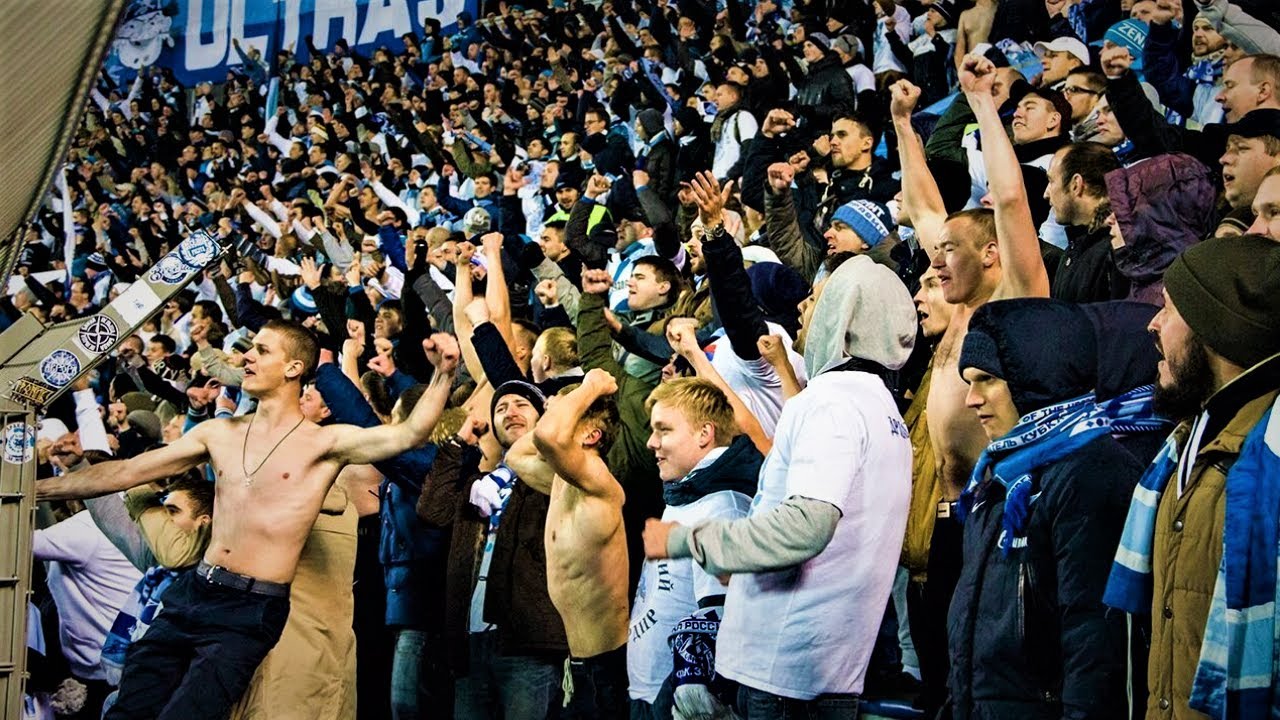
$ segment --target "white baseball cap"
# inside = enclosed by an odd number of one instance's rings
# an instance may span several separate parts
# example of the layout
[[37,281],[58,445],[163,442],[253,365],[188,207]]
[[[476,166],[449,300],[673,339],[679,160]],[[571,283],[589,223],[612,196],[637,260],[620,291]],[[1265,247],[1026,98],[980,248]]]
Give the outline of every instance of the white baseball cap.
[[1090,65],[1090,58],[1088,50],[1085,44],[1075,37],[1061,36],[1049,42],[1038,42],[1033,45],[1042,56],[1045,51],[1067,52],[1079,59],[1082,64],[1086,66]]

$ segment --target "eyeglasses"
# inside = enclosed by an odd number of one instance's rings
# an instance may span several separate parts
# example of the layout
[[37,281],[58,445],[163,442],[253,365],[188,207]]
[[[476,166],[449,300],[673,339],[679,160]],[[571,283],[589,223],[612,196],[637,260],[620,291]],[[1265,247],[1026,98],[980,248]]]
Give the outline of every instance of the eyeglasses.
[[1090,89],[1082,87],[1065,86],[1062,91],[1063,95],[1069,97],[1073,95],[1082,94],[1094,95],[1097,96],[1103,93],[1099,91],[1094,91]]

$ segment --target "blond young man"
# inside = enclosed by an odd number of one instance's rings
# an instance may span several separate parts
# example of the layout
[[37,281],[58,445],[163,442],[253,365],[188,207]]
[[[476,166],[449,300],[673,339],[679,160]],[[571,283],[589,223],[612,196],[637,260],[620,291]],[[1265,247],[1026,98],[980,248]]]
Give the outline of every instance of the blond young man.
[[[685,717],[715,716],[726,709],[713,690],[715,641],[723,611],[726,584],[689,558],[667,558],[646,560],[632,609],[627,658],[633,718],[672,717],[672,704]],[[647,401],[652,432],[647,445],[654,452],[663,484],[665,507],[661,521],[693,526],[711,520],[735,520],[747,516],[764,457],[736,424],[730,400],[713,382],[700,378],[677,378],[664,383],[655,389]]]

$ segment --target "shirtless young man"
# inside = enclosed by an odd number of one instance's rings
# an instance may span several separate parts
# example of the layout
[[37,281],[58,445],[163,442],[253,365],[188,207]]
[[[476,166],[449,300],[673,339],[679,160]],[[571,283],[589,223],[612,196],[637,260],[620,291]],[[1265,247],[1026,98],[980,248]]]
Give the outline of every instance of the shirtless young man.
[[560,718],[629,718],[629,702],[626,651],[628,636],[628,555],[622,518],[623,490],[604,462],[621,420],[611,396],[617,391],[617,381],[607,372],[593,368],[575,390],[548,400],[546,411],[532,433],[518,440],[508,453],[507,462],[523,481],[551,496],[544,536],[549,594],[564,623],[571,656],[569,697]]
[[973,6],[961,13],[957,23],[957,32],[954,53],[954,63],[958,71],[961,68],[964,56],[981,44],[987,42],[994,20],[997,0],[978,0]]
[[254,338],[253,348],[245,356],[244,389],[259,401],[256,414],[204,423],[165,447],[125,460],[107,462],[37,484],[38,499],[86,498],[120,491],[210,463],[216,475],[214,517],[208,549],[195,571],[184,574],[166,591],[164,607],[146,634],[128,652],[117,702],[106,716],[110,720],[225,718],[248,684],[262,659],[278,641],[289,614],[289,591],[303,547],[332,483],[345,465],[370,463],[394,456],[425,441],[445,407],[460,354],[455,338],[445,334],[434,335],[422,344],[436,372],[425,394],[405,423],[365,429],[347,425],[318,426],[304,417],[299,403],[303,380],[315,370],[319,348],[313,335],[297,324],[272,320]]
[[921,91],[908,81],[900,81],[891,88],[891,112],[899,140],[899,154],[904,171],[903,202],[941,285],[944,299],[955,306],[949,324],[934,354],[932,380],[927,404],[930,434],[938,464],[944,501],[956,501],[987,441],[974,413],[964,406],[967,387],[958,371],[958,355],[973,311],[987,301],[1019,297],[1048,297],[1049,286],[1019,164],[1002,125],[991,89],[997,68],[982,56],[966,56],[959,78],[977,118],[984,142],[983,154],[994,211],[975,209],[947,215],[938,189],[925,163],[924,151],[910,119]]
[[960,527],[953,508],[988,440],[974,412],[964,404],[968,389],[958,370],[959,355],[972,313],[988,300],[1015,297],[1048,296],[1049,288],[1018,162],[1002,126],[991,90],[996,71],[988,60],[968,55],[961,64],[961,81],[979,121],[984,143],[983,154],[994,210],[968,210],[947,216],[938,188],[926,165],[922,145],[910,122],[921,91],[906,80],[891,87],[891,109],[903,172],[903,207],[932,263],[924,284],[938,283],[951,310],[944,331],[936,321],[925,326],[926,334],[943,333],[934,354],[926,408],[929,432],[942,496],[931,540],[927,581],[922,596],[923,611],[912,618],[912,624],[926,629],[929,637],[943,636],[940,641],[921,645],[924,693],[928,709],[946,700],[949,666],[946,639],[946,616],[962,561],[959,540]]

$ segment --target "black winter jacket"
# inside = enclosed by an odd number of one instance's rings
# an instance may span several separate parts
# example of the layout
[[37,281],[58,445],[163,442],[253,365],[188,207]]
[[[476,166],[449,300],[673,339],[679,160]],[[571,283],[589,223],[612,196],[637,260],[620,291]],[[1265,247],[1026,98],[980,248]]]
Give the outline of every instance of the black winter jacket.
[[964,564],[953,598],[948,621],[953,711],[955,720],[1109,719],[1126,716],[1126,621],[1124,613],[1103,607],[1101,599],[1133,491],[1143,467],[1110,436],[1102,436],[1063,460],[1043,468],[1039,478],[1039,497],[1031,507],[1025,546],[1012,548],[1006,556],[999,547],[1004,499],[998,485],[965,521],[963,544]]
[[832,119],[843,113],[853,111],[856,104],[856,97],[853,87],[852,80],[835,54],[829,53],[823,59],[809,66],[807,76],[792,78],[797,88],[796,104],[800,113],[814,121],[817,127],[828,127]]
[[1053,277],[1051,298],[1076,303],[1102,302],[1127,298],[1129,291],[1129,281],[1117,268],[1112,256],[1109,228],[1105,225],[1091,231],[1086,226],[1070,226],[1066,228],[1068,245]]

